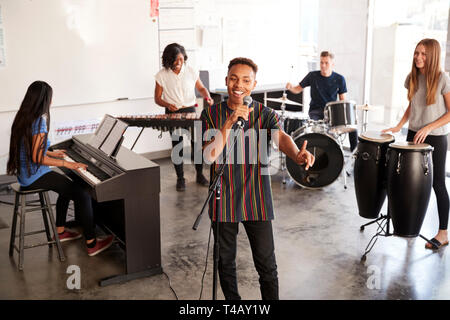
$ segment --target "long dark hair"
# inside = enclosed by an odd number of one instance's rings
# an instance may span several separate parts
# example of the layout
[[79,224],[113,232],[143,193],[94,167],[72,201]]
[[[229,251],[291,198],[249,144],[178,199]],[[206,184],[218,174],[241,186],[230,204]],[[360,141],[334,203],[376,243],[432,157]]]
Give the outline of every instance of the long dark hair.
[[[37,128],[41,128],[42,116],[46,116],[47,132],[49,132],[50,116],[49,110],[52,99],[52,95],[53,91],[50,85],[42,81],[35,81],[29,86],[21,105],[14,119],[11,131],[11,135],[9,157],[7,165],[7,174],[12,175],[20,175],[20,152],[22,143],[26,154],[26,160],[28,175],[31,175],[30,164],[32,160],[32,127],[34,122],[38,119]],[[45,150],[48,138],[48,133],[46,133],[38,149]],[[38,152],[37,166],[42,162],[43,152]]]
[[164,68],[168,69],[172,69],[172,67],[175,61],[177,56],[181,53],[184,57],[184,61],[186,62],[188,58],[184,47],[176,43],[171,43],[165,47],[162,57],[162,64]]

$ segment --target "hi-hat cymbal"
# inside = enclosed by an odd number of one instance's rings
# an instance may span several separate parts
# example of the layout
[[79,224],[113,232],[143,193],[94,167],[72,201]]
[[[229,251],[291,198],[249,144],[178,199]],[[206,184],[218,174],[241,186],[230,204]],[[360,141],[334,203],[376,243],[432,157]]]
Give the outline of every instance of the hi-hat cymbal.
[[374,110],[383,108],[383,106],[381,105],[371,105],[366,104],[362,105],[357,105],[356,108],[358,110],[372,111]]
[[277,102],[283,104],[287,104],[294,105],[303,106],[302,104],[292,101],[284,97],[280,98],[267,98],[266,100],[274,102]]

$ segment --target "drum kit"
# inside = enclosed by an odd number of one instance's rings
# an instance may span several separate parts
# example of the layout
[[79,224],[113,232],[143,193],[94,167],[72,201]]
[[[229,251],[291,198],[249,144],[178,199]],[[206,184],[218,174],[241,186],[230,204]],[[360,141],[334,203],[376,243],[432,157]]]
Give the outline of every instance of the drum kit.
[[[324,112],[324,120],[311,120],[304,112],[290,112],[285,110],[285,104],[302,105],[296,102],[286,99],[286,94],[281,98],[268,98],[267,100],[281,103],[281,111],[275,111],[279,114],[281,124],[285,132],[291,135],[299,150],[302,146],[304,141],[308,140],[307,149],[315,158],[314,166],[306,170],[279,151],[280,169],[283,173],[283,184],[286,183],[286,170],[295,183],[303,188],[314,189],[322,188],[329,185],[335,181],[343,171],[345,160],[344,162],[343,142],[346,133],[357,130],[356,106],[355,102],[342,100],[328,103],[325,107]],[[344,188],[347,188],[346,183],[346,176],[344,173]]]
[[[394,235],[407,238],[419,236],[428,242],[432,243],[419,233],[426,213],[431,194],[433,170],[432,157],[433,147],[427,144],[414,144],[410,142],[395,142],[394,136],[390,134],[383,134],[372,131],[362,132],[359,138],[354,167],[355,192],[360,216],[365,218],[374,220],[361,226],[362,232],[366,226],[375,223],[379,224],[377,232],[370,241],[361,260],[365,261],[367,255],[375,244],[379,236],[390,236]],[[387,215],[379,214],[387,195],[388,199]],[[394,231],[390,234],[390,219],[392,222]]]

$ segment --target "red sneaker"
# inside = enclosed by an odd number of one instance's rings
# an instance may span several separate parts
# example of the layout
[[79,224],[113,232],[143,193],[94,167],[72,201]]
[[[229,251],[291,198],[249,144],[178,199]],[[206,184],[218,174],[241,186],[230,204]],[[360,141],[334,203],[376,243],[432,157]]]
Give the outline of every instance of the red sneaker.
[[104,239],[99,239],[95,240],[97,241],[96,245],[92,248],[87,247],[88,255],[90,256],[94,256],[103,251],[107,249],[112,245],[114,238],[114,236],[110,235]]
[[59,240],[60,242],[64,242],[78,239],[82,237],[82,234],[81,234],[77,232],[73,232],[66,230],[61,234],[58,234]]

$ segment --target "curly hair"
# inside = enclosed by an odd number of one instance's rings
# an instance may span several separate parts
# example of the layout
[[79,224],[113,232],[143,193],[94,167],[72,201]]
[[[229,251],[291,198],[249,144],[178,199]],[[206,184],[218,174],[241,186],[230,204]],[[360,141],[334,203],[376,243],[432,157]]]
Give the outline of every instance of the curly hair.
[[256,74],[258,70],[258,67],[251,59],[242,57],[238,57],[233,59],[229,62],[228,69],[229,72],[232,67],[233,66],[237,64],[242,64],[250,66],[254,72]]
[[184,61],[186,62],[188,58],[184,47],[176,43],[171,43],[165,47],[162,57],[162,63],[163,67],[167,69],[171,69],[175,61],[177,56],[181,53],[184,57]]

